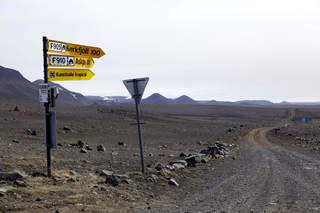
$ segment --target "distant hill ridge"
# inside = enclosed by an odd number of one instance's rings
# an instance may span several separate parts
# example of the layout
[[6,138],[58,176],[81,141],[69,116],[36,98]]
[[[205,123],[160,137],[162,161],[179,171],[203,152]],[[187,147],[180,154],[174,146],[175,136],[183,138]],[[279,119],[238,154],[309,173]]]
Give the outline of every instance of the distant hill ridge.
[[234,102],[228,101],[218,101],[214,100],[208,101],[198,101],[191,98],[189,96],[183,95],[175,99],[170,99],[158,93],[155,93],[150,96],[144,99],[143,99],[142,103],[147,104],[192,104],[213,105],[251,105],[260,106],[271,105],[275,104],[270,101],[266,100],[243,100]]
[[185,95],[183,95],[175,99],[173,99],[173,102],[176,104],[199,104],[198,102],[189,97]]
[[142,103],[147,104],[168,104],[172,103],[172,100],[165,97],[158,93],[155,93],[153,94],[147,98],[142,100]]
[[[37,80],[32,83],[24,77],[19,71],[1,66],[0,67],[0,101],[4,101],[18,103],[39,103],[39,88],[38,84],[43,82],[43,80]],[[273,103],[267,100],[243,100],[234,102],[226,101],[215,101],[217,100],[199,101],[195,100],[185,95],[179,97],[174,99],[167,98],[159,93],[155,93],[150,96],[142,100],[142,103],[147,104],[193,104],[216,105],[246,105],[259,106],[282,105],[320,105],[320,102],[288,102],[284,101],[280,103]],[[86,105],[90,105],[95,103],[99,104],[103,104],[106,102],[104,97],[94,96],[90,96],[86,97],[79,93],[70,91],[58,84],[49,81],[49,85],[54,85],[62,89],[56,104],[67,105],[75,105],[79,106]],[[108,100],[106,104],[113,104],[132,103],[132,99],[121,99],[117,98],[115,102]],[[112,97],[119,97],[117,96],[109,96]]]
[[19,72],[13,69],[7,68],[0,66],[0,100],[3,101],[13,102],[24,103],[35,103],[37,100],[39,103],[39,95],[38,88],[33,84],[22,76]]
[[[143,105],[144,104],[190,104],[211,105],[236,105],[257,106],[261,106],[282,105],[289,105],[293,104],[289,102],[274,103],[270,101],[266,100],[242,100],[233,102],[229,101],[222,101],[212,100],[202,101],[195,100],[186,95],[183,95],[179,97],[174,99],[168,98],[158,93],[155,93],[142,100]],[[126,99],[117,101],[99,101],[99,104],[124,104],[133,103],[133,100],[129,98],[130,99]],[[98,96],[93,98],[96,100],[100,100],[103,98]],[[109,96],[110,98],[115,97],[114,99],[119,96]],[[308,104],[306,105],[310,105],[312,104]],[[317,103],[313,104],[314,105]]]
[[[38,80],[33,83],[26,79],[22,75],[19,71],[1,66],[0,67],[0,100],[3,101],[17,103],[39,103],[39,88],[38,84],[43,82],[43,80]],[[57,100],[57,104],[66,105],[88,105],[92,103],[89,99],[79,93],[74,92],[70,91],[63,87],[55,83],[49,82],[49,85],[53,85],[58,86],[61,90],[59,96]]]

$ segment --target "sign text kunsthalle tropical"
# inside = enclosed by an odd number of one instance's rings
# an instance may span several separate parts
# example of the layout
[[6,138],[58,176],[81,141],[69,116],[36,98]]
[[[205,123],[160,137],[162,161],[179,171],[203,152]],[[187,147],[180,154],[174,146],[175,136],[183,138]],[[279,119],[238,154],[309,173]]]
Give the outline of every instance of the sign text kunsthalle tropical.
[[94,75],[94,74],[91,70],[87,69],[69,69],[53,68],[49,68],[48,71],[48,80],[51,81],[63,81],[82,80],[90,80]]

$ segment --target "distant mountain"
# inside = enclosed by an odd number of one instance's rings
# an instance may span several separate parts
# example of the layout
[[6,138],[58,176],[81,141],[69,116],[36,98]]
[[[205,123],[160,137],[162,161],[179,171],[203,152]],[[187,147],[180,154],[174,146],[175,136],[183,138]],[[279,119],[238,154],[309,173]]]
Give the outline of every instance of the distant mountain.
[[294,105],[309,106],[319,106],[320,104],[320,102],[289,102],[283,101],[280,103],[278,104],[285,105]]
[[172,100],[165,97],[158,93],[155,93],[153,94],[147,98],[142,100],[142,103],[145,104],[172,104],[173,102]]
[[189,97],[185,95],[183,95],[179,97],[175,99],[174,98],[172,102],[175,104],[198,104],[200,103],[196,101]]
[[208,101],[197,101],[185,95],[183,95],[175,99],[170,99],[165,97],[158,93],[155,93],[145,99],[143,99],[142,103],[147,104],[192,104],[213,105],[252,105],[259,106],[272,105],[273,103],[269,101],[265,100],[243,100],[234,102],[226,101],[218,101],[214,100]]
[[3,101],[22,103],[34,103],[39,102],[39,94],[38,87],[33,84],[22,76],[18,71],[0,66],[0,100]]
[[[0,67],[0,101],[3,101],[17,103],[39,103],[39,86],[38,84],[43,82],[43,80],[38,80],[32,83],[21,75],[19,71],[1,66]],[[88,105],[94,103],[79,93],[73,92],[68,90],[60,85],[49,82],[49,85],[54,85],[62,89],[61,90],[59,96],[57,100],[57,104],[70,105]]]
[[86,98],[92,101],[102,101],[105,99],[103,97],[99,96],[85,96]]
[[234,103],[235,102],[225,101],[220,101],[212,100],[210,101],[209,101],[205,104],[212,105],[233,105]]
[[244,105],[272,105],[273,103],[267,100],[240,100],[242,101],[237,101],[233,103]]
[[[94,103],[95,102],[87,98],[81,94],[76,92],[71,91],[56,83],[50,82],[48,82],[49,86],[55,86],[59,88],[59,95],[56,101],[57,105],[61,104],[62,105],[89,105]],[[33,84],[37,86],[38,89],[38,85],[44,82],[44,81],[39,79],[39,80],[34,81]]]

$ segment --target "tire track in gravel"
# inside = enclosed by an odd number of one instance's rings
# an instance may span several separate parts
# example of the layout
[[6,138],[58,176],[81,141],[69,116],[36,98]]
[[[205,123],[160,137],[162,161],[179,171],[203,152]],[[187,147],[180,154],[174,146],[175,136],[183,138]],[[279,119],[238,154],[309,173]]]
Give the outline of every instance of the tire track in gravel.
[[178,203],[178,208],[167,210],[165,212],[320,212],[320,157],[306,153],[290,148],[283,147],[273,143],[266,138],[266,133],[273,128],[259,128],[251,131],[244,139],[239,158],[228,167],[222,169],[221,175],[217,177],[213,176],[211,181],[202,186],[197,193],[186,196],[184,201]]

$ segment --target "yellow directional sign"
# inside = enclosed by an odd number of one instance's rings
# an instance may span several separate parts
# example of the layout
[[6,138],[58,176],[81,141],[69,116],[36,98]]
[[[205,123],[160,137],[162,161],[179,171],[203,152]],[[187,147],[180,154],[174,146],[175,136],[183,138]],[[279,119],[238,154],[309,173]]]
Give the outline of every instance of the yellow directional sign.
[[54,55],[48,54],[48,66],[61,67],[61,66],[72,67],[76,67],[89,68],[93,67],[94,63],[93,59],[91,57],[77,56],[59,55]]
[[48,39],[47,42],[47,51],[50,52],[56,52],[65,54],[69,55],[73,55],[86,56],[95,58],[99,58],[103,56],[105,54],[101,48],[75,44],[68,43],[66,42],[51,40]]
[[90,80],[94,75],[94,74],[91,70],[87,69],[71,69],[53,68],[48,68],[48,80],[51,81],[63,81],[82,80]]

